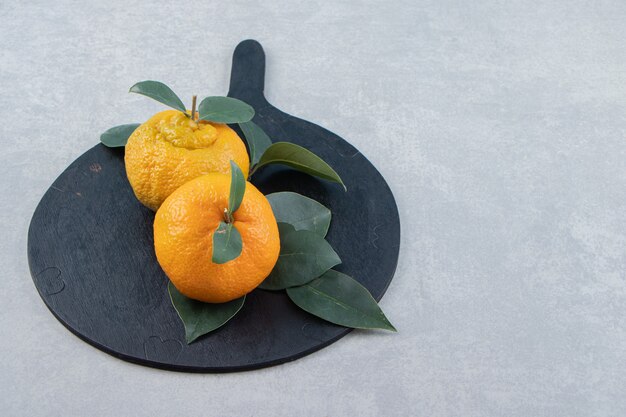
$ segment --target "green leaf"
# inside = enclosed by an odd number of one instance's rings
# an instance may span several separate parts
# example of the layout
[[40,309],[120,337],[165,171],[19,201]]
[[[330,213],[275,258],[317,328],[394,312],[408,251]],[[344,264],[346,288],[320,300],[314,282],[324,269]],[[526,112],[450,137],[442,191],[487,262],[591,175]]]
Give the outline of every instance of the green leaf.
[[246,184],[246,180],[243,173],[239,167],[235,162],[231,160],[230,162],[231,168],[231,184],[229,196],[228,214],[230,216],[236,212],[240,205],[243,199],[245,191]]
[[185,338],[188,345],[199,337],[212,331],[220,327],[230,320],[242,307],[245,300],[245,296],[229,302],[223,303],[206,303],[191,299],[181,294],[170,281],[168,285],[168,290],[172,304],[176,310],[185,327]]
[[109,129],[100,135],[100,139],[102,144],[108,147],[123,147],[126,145],[127,141],[130,136],[140,125],[139,123],[135,123],[131,124],[128,124],[116,126]]
[[255,112],[251,106],[240,100],[228,97],[218,96],[204,98],[198,107],[199,119],[220,123],[241,123],[250,121],[254,116]]
[[278,229],[279,231],[280,241],[283,242],[287,234],[295,231],[296,230],[293,225],[287,223],[281,222],[277,222]]
[[270,164],[282,164],[306,173],[315,176],[341,184],[346,189],[345,185],[337,173],[324,161],[319,157],[310,151],[298,145],[287,142],[278,142],[273,144],[264,152],[255,168],[253,172],[263,166]]
[[279,290],[305,284],[318,277],[331,268],[341,262],[340,258],[332,248],[329,243],[316,233],[306,230],[288,232],[285,236],[281,235],[281,246],[278,261],[270,274],[259,287],[267,290]]
[[147,80],[137,83],[130,88],[129,92],[140,94],[151,98],[166,105],[187,114],[187,111],[184,104],[181,100],[168,86],[160,82]]
[[322,237],[325,237],[329,228],[331,220],[331,211],[321,204],[314,200],[294,192],[278,192],[266,196],[271,206],[277,221],[292,224],[296,230],[308,230],[314,232]]
[[230,261],[236,258],[241,254],[242,248],[242,242],[241,235],[232,223],[228,223],[221,221],[213,236],[213,248],[212,261],[213,263],[222,264]]
[[250,153],[251,167],[258,163],[261,156],[269,146],[271,146],[272,142],[268,135],[257,125],[253,121],[242,123],[238,123],[241,129],[247,142]]
[[396,331],[394,327],[388,320],[368,290],[355,280],[349,276],[336,271],[330,270],[320,277],[303,286],[287,289],[287,293],[291,300],[301,308],[310,313],[330,322],[347,327],[369,329],[382,329]]

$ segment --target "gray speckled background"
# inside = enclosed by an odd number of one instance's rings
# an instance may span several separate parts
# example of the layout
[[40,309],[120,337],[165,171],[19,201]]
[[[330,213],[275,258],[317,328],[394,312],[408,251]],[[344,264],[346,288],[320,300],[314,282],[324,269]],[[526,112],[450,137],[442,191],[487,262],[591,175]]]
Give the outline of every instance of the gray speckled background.
[[[624,1],[513,1],[488,3],[459,1],[329,2],[180,2],[156,5],[133,1],[81,2],[0,2],[0,262],[3,270],[0,293],[0,414],[8,416],[71,415],[420,416],[624,416],[626,412],[626,8]],[[396,195],[403,227],[401,255],[396,276],[381,304],[400,333],[354,332],[336,344],[296,362],[252,372],[222,375],[191,375],[144,368],[115,359],[80,341],[53,318],[37,295],[26,264],[26,231],[35,206],[52,181],[70,162],[98,141],[99,133],[112,125],[145,119],[161,105],[125,92],[136,80],[157,79],[168,83],[183,97],[227,93],[232,49],[243,38],[258,38],[268,54],[266,92],[269,101],[285,111],[320,124],[350,141],[380,169]]]

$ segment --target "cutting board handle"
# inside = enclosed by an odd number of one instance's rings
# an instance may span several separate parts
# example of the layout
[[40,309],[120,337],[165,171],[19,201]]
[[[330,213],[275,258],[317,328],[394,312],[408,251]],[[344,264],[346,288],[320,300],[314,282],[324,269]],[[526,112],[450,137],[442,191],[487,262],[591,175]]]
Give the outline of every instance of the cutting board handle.
[[240,42],[237,46],[233,54],[229,96],[241,99],[245,101],[247,99],[263,97],[265,73],[265,53],[260,43],[255,40],[250,39]]

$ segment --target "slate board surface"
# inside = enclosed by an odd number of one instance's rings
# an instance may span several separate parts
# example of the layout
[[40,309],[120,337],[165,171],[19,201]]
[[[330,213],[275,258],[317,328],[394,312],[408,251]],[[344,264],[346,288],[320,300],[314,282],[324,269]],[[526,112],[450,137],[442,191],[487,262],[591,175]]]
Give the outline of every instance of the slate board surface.
[[[225,326],[189,345],[185,343],[183,326],[170,302],[167,291],[167,279],[154,256],[152,226],[154,214],[137,201],[126,178],[122,149],[111,149],[99,144],[82,155],[65,170],[45,194],[33,215],[28,235],[28,254],[31,273],[36,287],[48,308],[67,328],[82,339],[108,353],[128,361],[170,370],[197,372],[222,372],[248,370],[291,361],[325,347],[348,333],[350,329],[328,323],[297,308],[284,293],[256,290],[249,294],[242,310]],[[290,141],[306,147],[326,160],[341,176],[348,188],[346,193],[340,186],[279,166],[263,168],[253,177],[253,182],[262,192],[295,191],[315,199],[331,209],[333,218],[327,238],[343,260],[343,264],[336,269],[352,276],[366,286],[377,300],[381,298],[393,277],[398,258],[400,231],[398,212],[392,193],[383,178],[369,161],[342,138],[316,125],[286,114],[270,105],[264,97],[265,54],[259,42],[248,40],[239,44],[234,53],[229,96],[243,99],[256,109],[255,121],[276,141]]]

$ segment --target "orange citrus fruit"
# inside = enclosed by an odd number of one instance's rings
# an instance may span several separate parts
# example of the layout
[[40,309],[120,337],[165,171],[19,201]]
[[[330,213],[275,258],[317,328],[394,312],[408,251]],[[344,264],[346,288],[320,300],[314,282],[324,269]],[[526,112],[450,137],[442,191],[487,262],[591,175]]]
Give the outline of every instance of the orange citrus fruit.
[[154,242],[157,259],[165,273],[180,292],[190,298],[209,303],[222,303],[241,297],[256,288],[271,272],[279,256],[280,244],[277,223],[268,200],[253,184],[247,182],[243,199],[240,206],[233,214],[235,228],[239,231],[242,241],[242,252],[237,258],[222,264],[212,263],[213,235],[220,222],[224,220],[224,211],[228,206],[231,176],[219,173],[212,173],[194,179],[184,184],[170,195],[157,211],[154,222]]
[[245,177],[248,175],[249,161],[245,145],[236,133],[225,124],[192,120],[183,113],[175,110],[167,110],[156,114],[136,129],[129,138],[125,148],[125,163],[127,176],[137,198],[146,206],[155,211],[172,192],[191,179],[213,172],[229,173],[231,159],[240,167]]

